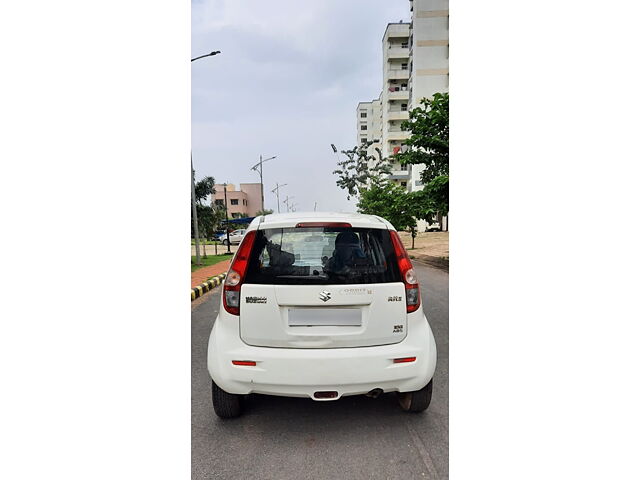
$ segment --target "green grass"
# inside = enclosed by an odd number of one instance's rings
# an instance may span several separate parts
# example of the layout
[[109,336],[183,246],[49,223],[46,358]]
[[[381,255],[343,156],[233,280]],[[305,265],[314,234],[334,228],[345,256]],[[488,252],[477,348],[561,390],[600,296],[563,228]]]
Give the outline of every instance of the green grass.
[[232,258],[232,255],[208,255],[205,259],[201,254],[201,261],[202,265],[195,265],[196,257],[194,256],[191,257],[191,273],[201,268],[207,267]]
[[[212,245],[216,244],[221,245],[221,243],[217,241],[212,240],[208,240],[200,239],[200,245],[206,244],[207,245]],[[193,239],[191,239],[191,245],[195,245],[195,240]]]

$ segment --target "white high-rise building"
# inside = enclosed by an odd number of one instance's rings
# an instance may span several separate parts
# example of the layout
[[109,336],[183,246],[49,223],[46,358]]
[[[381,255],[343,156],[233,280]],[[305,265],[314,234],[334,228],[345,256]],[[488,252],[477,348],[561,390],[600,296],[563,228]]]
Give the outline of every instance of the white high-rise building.
[[[432,98],[435,93],[448,92],[449,80],[449,34],[449,19],[448,0],[410,0],[410,6],[412,14],[410,97],[409,109],[419,106],[421,98]],[[419,190],[423,188],[420,178],[420,174],[424,168],[422,165],[413,166],[409,191]]]
[[[383,71],[382,91],[379,98],[370,102],[362,102],[358,104],[357,113],[358,127],[358,142],[374,140],[378,140],[384,157],[388,157],[406,148],[403,143],[409,136],[408,132],[402,131],[400,124],[409,118],[409,111],[419,105],[421,98],[431,98],[436,92],[448,92],[448,59],[449,55],[448,28],[448,0],[408,0],[412,16],[411,23],[389,23],[384,33],[382,44],[383,50]],[[392,173],[389,178],[409,191],[421,190],[420,173],[423,167],[414,165],[402,166],[398,163],[392,163]]]
[[375,142],[375,144],[370,147],[373,147],[380,144],[382,132],[381,123],[380,98],[367,102],[360,102],[357,107],[357,121],[358,143]]

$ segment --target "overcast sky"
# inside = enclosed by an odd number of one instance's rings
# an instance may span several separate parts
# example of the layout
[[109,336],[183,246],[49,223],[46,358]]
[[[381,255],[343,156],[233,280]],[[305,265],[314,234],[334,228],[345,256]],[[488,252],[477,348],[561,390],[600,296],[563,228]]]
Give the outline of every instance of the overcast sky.
[[381,41],[387,23],[410,20],[409,0],[326,0],[309,2],[297,0],[192,0],[192,58],[219,49],[222,54],[192,62],[192,147],[196,179],[210,174],[219,184],[225,181],[236,184],[260,181],[258,174],[250,170],[262,154],[266,157],[277,155],[277,159],[264,163],[265,207],[277,210],[275,194],[270,193],[277,183],[289,185],[281,190],[281,202],[286,194],[293,196],[297,211],[313,210],[316,201],[319,211],[355,211],[355,202],[346,200],[346,192],[336,187],[334,171],[338,159],[329,146],[332,142],[340,149],[352,148],[356,143],[356,107],[358,102],[376,98],[381,90],[382,60]]

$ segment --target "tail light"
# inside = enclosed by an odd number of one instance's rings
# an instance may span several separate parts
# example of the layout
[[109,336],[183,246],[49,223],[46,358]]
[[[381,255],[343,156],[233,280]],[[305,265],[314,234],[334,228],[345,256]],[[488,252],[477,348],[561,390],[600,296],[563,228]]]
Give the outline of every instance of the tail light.
[[417,278],[411,262],[407,253],[397,232],[395,231],[390,231],[392,241],[402,279],[405,285],[405,289],[407,309],[407,314],[416,311],[420,305],[420,292]]
[[223,304],[226,311],[231,314],[235,315],[239,315],[240,309],[240,290],[245,277],[249,261],[249,257],[252,249],[256,234],[255,229],[246,233],[235,255],[224,282],[223,293]]
[[415,355],[414,357],[409,357],[395,358],[393,361],[393,363],[410,363],[415,361],[416,359]]
[[315,227],[336,228],[350,228],[353,226],[349,223],[343,222],[301,222],[296,224],[296,228],[310,228]]

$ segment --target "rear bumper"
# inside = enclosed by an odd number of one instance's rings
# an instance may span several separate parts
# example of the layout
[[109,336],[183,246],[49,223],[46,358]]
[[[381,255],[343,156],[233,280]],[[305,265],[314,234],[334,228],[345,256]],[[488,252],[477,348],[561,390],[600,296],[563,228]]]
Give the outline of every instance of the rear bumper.
[[[408,316],[406,337],[402,342],[385,346],[324,349],[297,349],[248,346],[240,339],[238,318],[222,313],[218,316],[209,339],[208,358],[208,370],[215,383],[227,392],[235,394],[259,393],[263,394],[312,398],[316,391],[338,391],[338,396],[329,400],[334,400],[342,396],[364,394],[378,387],[386,392],[397,391],[401,392],[418,390],[426,385],[433,377],[436,363],[436,347],[434,338],[422,308]],[[231,360],[248,360],[257,362],[255,367],[233,365]],[[416,362],[393,364],[393,358],[416,357]]]

